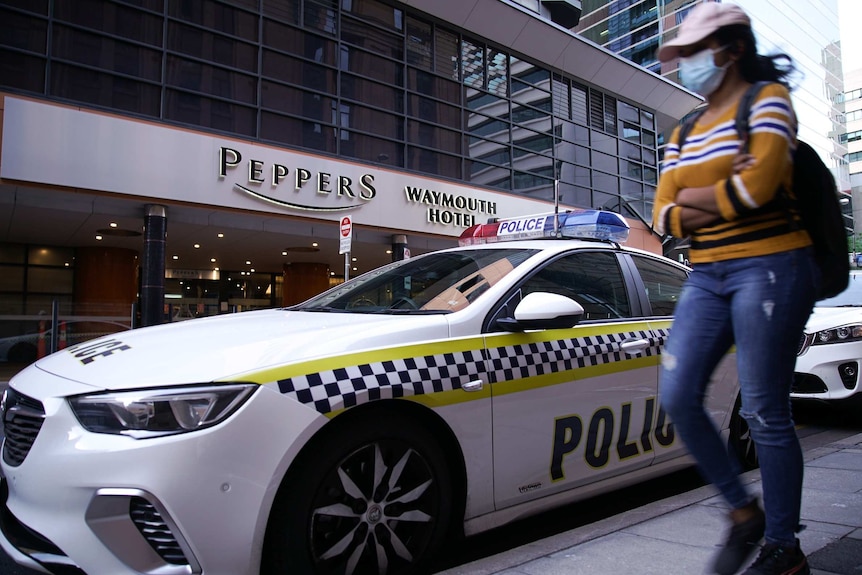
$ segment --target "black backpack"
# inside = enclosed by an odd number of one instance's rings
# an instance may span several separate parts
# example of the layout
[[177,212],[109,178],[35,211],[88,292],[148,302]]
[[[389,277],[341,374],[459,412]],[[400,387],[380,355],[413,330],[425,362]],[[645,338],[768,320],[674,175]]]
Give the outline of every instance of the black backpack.
[[[812,239],[816,262],[822,275],[820,290],[817,295],[818,300],[836,296],[848,286],[850,269],[846,230],[833,175],[810,144],[798,140],[793,160],[793,195],[804,227]],[[759,92],[769,82],[757,82],[748,89],[740,102],[735,121],[736,129],[747,149],[750,109]],[[680,149],[697,118],[698,114],[688,119],[680,129],[679,141]],[[788,217],[795,226],[795,222],[787,210]],[[790,198],[782,193],[782,197],[786,202]]]

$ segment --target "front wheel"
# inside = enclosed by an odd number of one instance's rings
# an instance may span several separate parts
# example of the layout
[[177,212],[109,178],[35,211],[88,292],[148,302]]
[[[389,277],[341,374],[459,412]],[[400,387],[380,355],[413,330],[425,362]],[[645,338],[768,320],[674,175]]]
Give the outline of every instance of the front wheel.
[[453,493],[445,455],[432,435],[406,418],[383,416],[370,421],[358,421],[326,439],[296,464],[300,467],[281,487],[272,511],[264,548],[262,573],[266,575],[301,573],[324,575],[395,575],[420,573],[426,561],[441,544],[450,524]]

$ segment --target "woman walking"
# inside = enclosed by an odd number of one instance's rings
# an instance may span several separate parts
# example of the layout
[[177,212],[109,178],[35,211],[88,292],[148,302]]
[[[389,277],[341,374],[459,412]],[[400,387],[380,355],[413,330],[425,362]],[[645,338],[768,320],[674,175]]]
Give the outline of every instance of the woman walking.
[[[659,233],[692,238],[689,257],[694,268],[677,304],[673,327],[662,357],[660,399],[705,478],[717,487],[731,509],[728,536],[711,564],[713,573],[731,575],[743,567],[766,536],[759,555],[744,573],[748,575],[807,575],[810,569],[798,543],[803,467],[802,454],[792,418],[789,396],[795,362],[796,347],[814,303],[820,275],[812,258],[811,241],[791,205],[792,154],[796,144],[796,120],[785,78],[793,66],[788,56],[759,56],[749,17],[735,4],[709,2],[697,5],[682,23],[677,37],[661,46],[658,55],[663,62],[678,57],[681,81],[687,88],[704,96],[707,104],[683,143],[678,141],[679,128],[668,142],[655,202],[654,227]],[[727,448],[704,405],[712,370],[735,343],[743,416],[748,423],[758,454],[762,477],[763,507],[739,480],[739,464]],[[767,81],[751,106],[746,154],[734,122],[741,98],[753,83]]]

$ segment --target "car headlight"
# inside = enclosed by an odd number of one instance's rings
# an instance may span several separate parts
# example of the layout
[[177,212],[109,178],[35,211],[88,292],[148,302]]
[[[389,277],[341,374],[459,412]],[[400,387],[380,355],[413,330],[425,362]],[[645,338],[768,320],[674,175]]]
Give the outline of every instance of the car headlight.
[[862,325],[852,325],[842,326],[830,329],[819,331],[814,334],[812,345],[818,345],[856,341],[862,340]]
[[139,439],[175,434],[198,430],[213,426],[224,420],[243,404],[259,386],[255,384],[231,384],[225,385],[191,386],[179,388],[164,388],[91,394],[74,397],[69,400],[70,406],[81,425],[90,432],[127,435]]

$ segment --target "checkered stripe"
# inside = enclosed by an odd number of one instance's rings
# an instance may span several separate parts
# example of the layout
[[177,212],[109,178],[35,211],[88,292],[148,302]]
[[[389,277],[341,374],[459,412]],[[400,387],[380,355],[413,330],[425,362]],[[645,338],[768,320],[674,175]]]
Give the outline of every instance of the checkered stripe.
[[[309,404],[322,414],[376,400],[455,390],[487,373],[483,350],[479,349],[356,365],[278,380],[277,384],[281,392],[305,404]],[[627,359],[627,355],[618,349],[624,340],[651,338],[649,331],[629,332],[497,347],[488,350],[487,364],[490,371],[490,382],[499,382],[570,370],[580,367],[593,366]],[[659,345],[655,344],[640,352],[644,356],[659,355]]]
[[670,331],[669,327],[664,329],[657,329],[653,332],[658,335],[656,348],[658,353],[660,354],[666,343],[669,336]]
[[[636,339],[653,339],[648,331],[631,332],[583,337],[494,348],[489,350],[489,363],[493,382],[508,381],[591,366],[606,364],[627,359],[628,355],[620,350],[620,344],[627,340]],[[641,351],[641,356],[653,356],[659,353],[658,345],[652,345]]]
[[335,369],[277,381],[279,390],[305,404],[312,404],[317,411],[325,413],[375,400],[448,391],[461,388],[463,384],[476,379],[481,374],[485,372],[483,350],[479,349],[379,362]]

